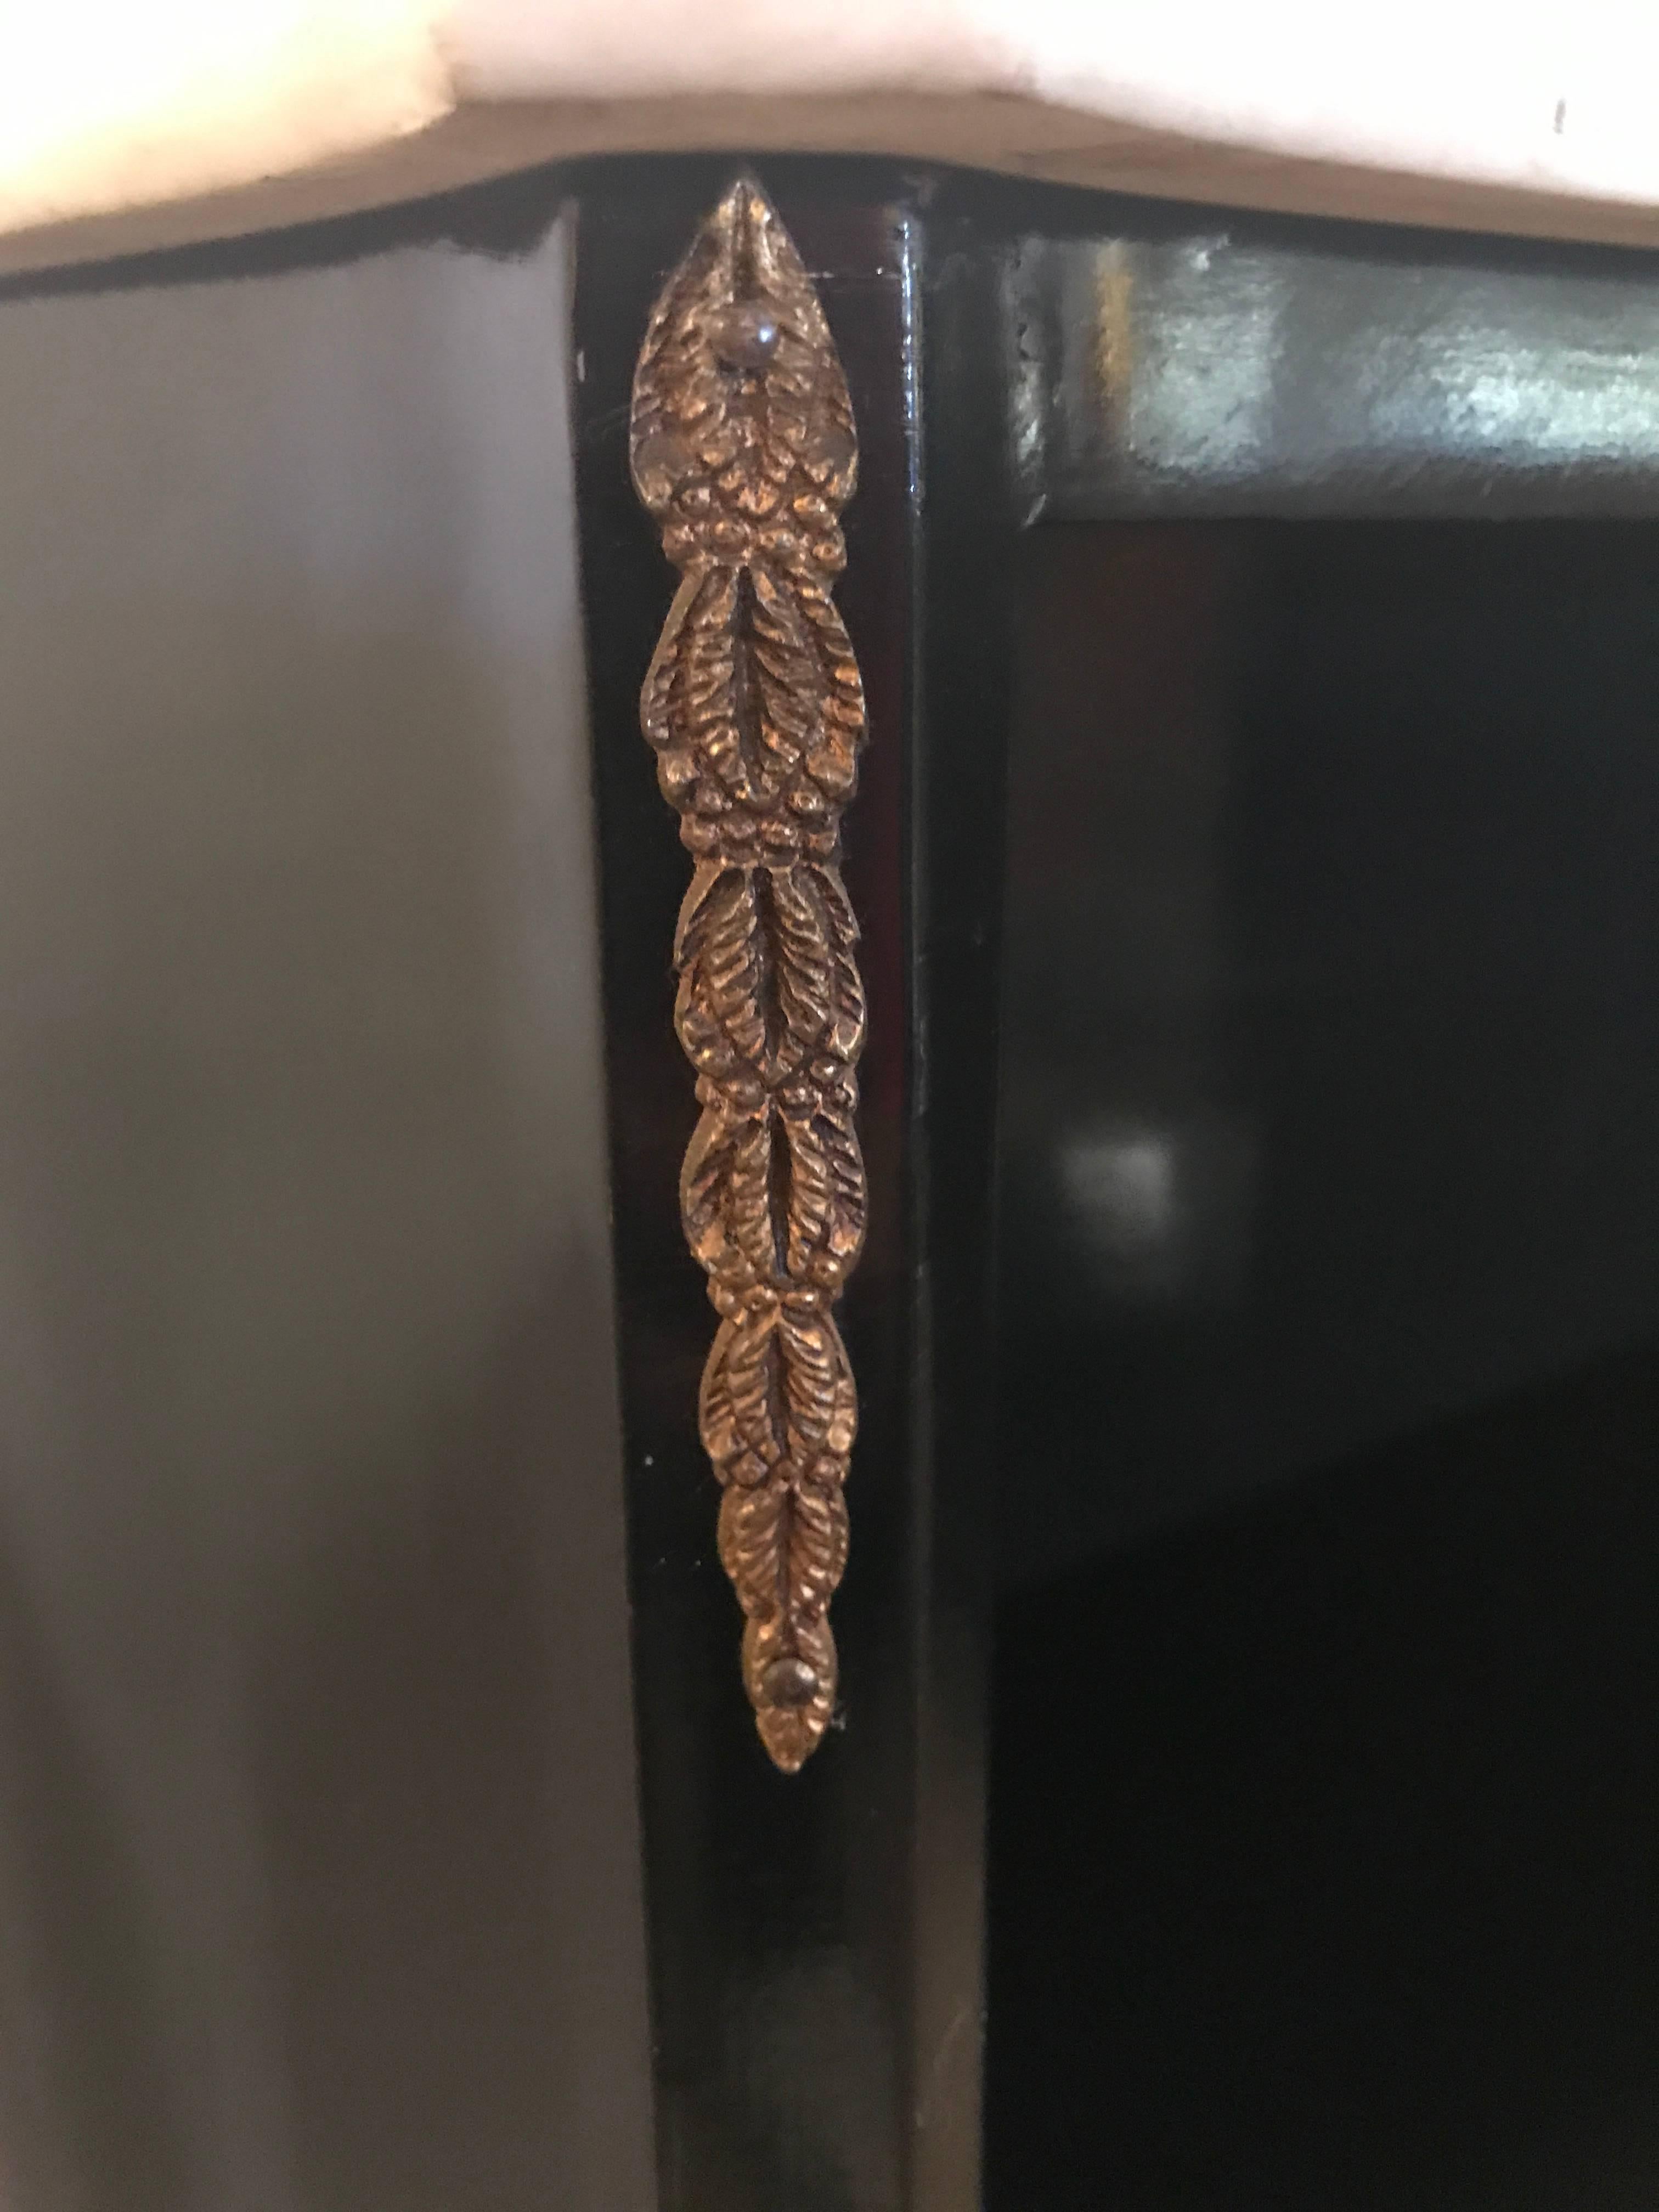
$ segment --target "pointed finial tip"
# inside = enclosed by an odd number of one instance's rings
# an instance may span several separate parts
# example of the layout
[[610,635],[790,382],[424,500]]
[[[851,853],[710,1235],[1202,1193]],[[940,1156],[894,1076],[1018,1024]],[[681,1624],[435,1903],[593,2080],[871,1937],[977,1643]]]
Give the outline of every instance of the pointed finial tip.
[[722,210],[728,210],[739,220],[759,212],[774,212],[769,195],[752,169],[744,168],[735,173],[722,197]]

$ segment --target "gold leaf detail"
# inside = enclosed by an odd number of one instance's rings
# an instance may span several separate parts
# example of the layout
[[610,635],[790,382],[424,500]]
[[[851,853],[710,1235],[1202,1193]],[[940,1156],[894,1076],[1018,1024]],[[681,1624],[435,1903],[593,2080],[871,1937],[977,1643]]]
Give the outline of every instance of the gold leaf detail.
[[641,726],[695,866],[676,931],[677,1032],[694,1069],[702,1115],[681,1170],[682,1223],[720,1319],[702,1380],[699,1432],[722,1486],[719,1552],[745,1616],[742,1672],[763,1745],[778,1766],[794,1771],[817,1745],[833,1712],[838,1674],[827,1609],[848,1559],[845,1478],[857,1422],[856,1388],[832,1309],[863,1245],[866,1206],[855,1070],[866,1026],[854,919],[839,871],[841,812],[854,794],[866,723],[862,682],[830,589],[845,561],[838,518],[856,482],[856,441],[848,389],[821,307],[799,255],[759,187],[741,180],[708,219],[653,311],[635,373],[630,435],[633,481],[682,577],[642,689]]

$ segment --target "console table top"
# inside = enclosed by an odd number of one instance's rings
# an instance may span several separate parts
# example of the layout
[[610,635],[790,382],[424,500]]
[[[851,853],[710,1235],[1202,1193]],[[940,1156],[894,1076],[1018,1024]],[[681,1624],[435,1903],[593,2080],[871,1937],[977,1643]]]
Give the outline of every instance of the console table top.
[[717,148],[874,154],[951,162],[1099,189],[1470,229],[1659,244],[1659,137],[1651,131],[1648,97],[1659,70],[1659,13],[1635,0],[1404,0],[1355,11],[1315,0],[150,0],[137,8],[6,0],[0,27],[0,270],[29,269],[252,231],[404,199],[538,162],[596,154]]

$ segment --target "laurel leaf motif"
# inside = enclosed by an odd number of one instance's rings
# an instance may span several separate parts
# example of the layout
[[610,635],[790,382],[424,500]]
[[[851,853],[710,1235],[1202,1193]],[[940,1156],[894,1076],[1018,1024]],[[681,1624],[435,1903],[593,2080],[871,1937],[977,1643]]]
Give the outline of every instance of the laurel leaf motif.
[[695,866],[676,930],[676,1030],[695,1072],[702,1114],[681,1170],[681,1218],[720,1319],[700,1386],[699,1431],[723,1489],[719,1553],[745,1616],[742,1672],[763,1743],[776,1765],[793,1772],[819,1744],[835,1708],[838,1659],[826,1612],[848,1561],[845,1481],[857,1423],[856,1385],[832,1309],[864,1243],[867,1199],[855,1116],[867,1010],[856,963],[857,926],[839,871],[841,811],[854,795],[866,722],[860,672],[830,589],[846,556],[837,517],[855,486],[857,447],[848,389],[819,302],[795,249],[759,186],[740,179],[708,220],[655,307],[636,369],[629,439],[634,483],[682,577],[641,691],[641,726]]

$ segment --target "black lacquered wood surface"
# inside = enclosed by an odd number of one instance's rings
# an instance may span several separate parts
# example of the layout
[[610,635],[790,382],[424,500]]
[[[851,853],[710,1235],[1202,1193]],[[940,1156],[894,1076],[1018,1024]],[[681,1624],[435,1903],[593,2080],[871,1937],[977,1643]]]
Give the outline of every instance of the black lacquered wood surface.
[[559,179],[544,174],[414,210],[11,286],[0,302],[0,2199],[22,2212],[635,2212],[651,2197],[644,1942],[637,1880],[589,809],[565,398],[568,301]]
[[1654,252],[1279,217],[1036,188],[1007,210],[1023,232],[1009,289],[1014,393],[1027,512],[1053,520],[1239,517],[1499,519],[1651,515],[1659,503],[1659,258]]

